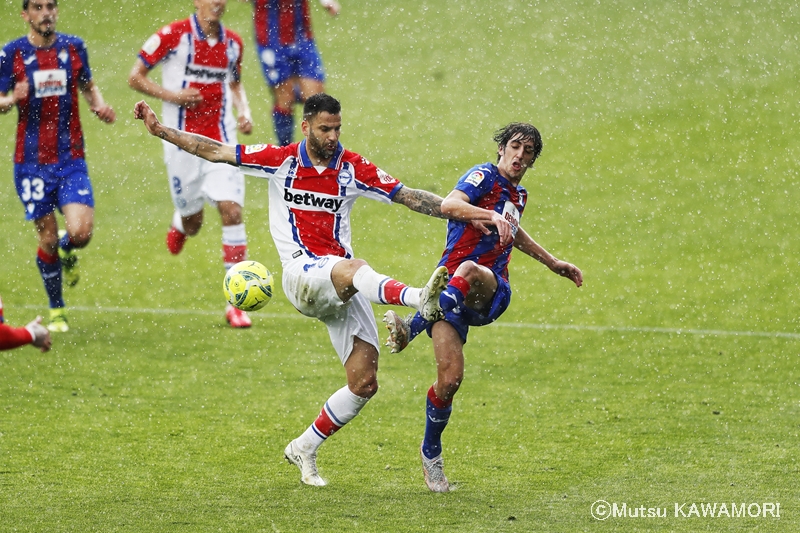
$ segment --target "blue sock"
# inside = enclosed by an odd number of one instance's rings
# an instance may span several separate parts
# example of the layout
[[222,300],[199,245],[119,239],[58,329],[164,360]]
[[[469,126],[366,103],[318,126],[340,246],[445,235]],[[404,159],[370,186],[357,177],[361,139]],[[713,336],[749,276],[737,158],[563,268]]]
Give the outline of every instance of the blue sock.
[[280,146],[286,146],[292,143],[294,131],[294,116],[290,109],[289,111],[274,108],[272,113],[275,127],[276,137]]
[[[426,411],[426,424],[425,433],[422,445],[422,452],[427,459],[432,459],[440,455],[442,451],[441,436],[448,423],[452,408],[451,402],[444,406],[441,400],[436,397],[432,386],[428,392]],[[438,407],[434,404],[434,400],[441,405]]]
[[62,295],[62,267],[60,259],[53,263],[47,263],[37,256],[36,262],[40,272],[49,301],[49,308],[63,308],[65,305]]
[[426,331],[427,327],[430,323],[421,316],[418,311],[411,320],[410,325],[409,343],[417,336],[422,332]]

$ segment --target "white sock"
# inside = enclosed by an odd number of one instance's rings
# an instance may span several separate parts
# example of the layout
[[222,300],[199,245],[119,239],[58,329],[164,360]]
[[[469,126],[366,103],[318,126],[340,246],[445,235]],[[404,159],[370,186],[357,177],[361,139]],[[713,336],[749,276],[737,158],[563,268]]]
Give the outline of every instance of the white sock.
[[353,286],[372,303],[381,304],[403,305],[413,307],[418,309],[420,304],[420,297],[421,289],[409,287],[402,283],[387,276],[378,273],[369,266],[365,265],[357,270],[353,277]]
[[185,234],[185,232],[181,216],[176,210],[173,215],[172,224],[173,227],[182,233]]
[[360,397],[354,394],[345,386],[337,391],[328,399],[314,423],[299,437],[295,441],[295,445],[305,452],[314,452],[330,436],[358,415],[369,399]]

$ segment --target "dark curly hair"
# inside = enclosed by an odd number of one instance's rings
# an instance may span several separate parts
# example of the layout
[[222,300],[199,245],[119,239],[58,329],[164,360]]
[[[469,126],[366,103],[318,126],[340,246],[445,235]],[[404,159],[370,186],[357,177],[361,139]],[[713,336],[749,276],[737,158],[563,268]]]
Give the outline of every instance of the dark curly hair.
[[[531,166],[541,153],[543,146],[541,135],[537,128],[531,124],[519,122],[513,122],[496,131],[493,139],[499,147],[504,147],[513,139],[518,136],[518,140],[523,141],[532,141],[534,146],[534,155]],[[496,160],[500,160],[500,154]]]

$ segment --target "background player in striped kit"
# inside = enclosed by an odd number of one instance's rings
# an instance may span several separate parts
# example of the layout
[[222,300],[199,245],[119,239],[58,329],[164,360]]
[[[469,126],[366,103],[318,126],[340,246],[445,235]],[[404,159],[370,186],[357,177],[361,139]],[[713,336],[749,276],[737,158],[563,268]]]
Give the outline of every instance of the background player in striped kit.
[[[273,118],[277,142],[281,147],[292,143],[295,125],[293,109],[295,102],[303,102],[314,94],[324,92],[324,70],[312,31],[308,0],[243,0],[253,4],[254,32],[258,55],[264,77],[273,95]],[[336,0],[319,0],[332,16],[339,14],[340,6]]]
[[[86,48],[80,37],[57,33],[58,6],[56,0],[23,0],[22,16],[29,26],[27,35],[7,44],[0,54],[0,112],[7,113],[15,106],[19,109],[14,164],[14,176],[17,193],[25,208],[26,219],[34,222],[38,237],[37,264],[49,299],[50,319],[47,327],[52,331],[65,333],[69,329],[62,289],[64,281],[72,287],[78,282],[79,276],[76,248],[83,248],[90,242],[94,227],[94,197],[85,159],[84,142],[78,107],[78,92],[84,97],[93,113],[103,122],[114,123],[116,116],[113,108],[105,103],[100,91],[93,81]],[[64,216],[66,229],[60,231],[55,213],[56,207]]]
[[[445,319],[434,323],[417,314],[403,320],[392,310],[386,312],[384,319],[390,332],[388,344],[394,352],[399,352],[418,334],[425,330],[432,337],[437,367],[437,379],[427,392],[426,428],[420,451],[426,484],[434,492],[449,491],[449,483],[443,471],[441,435],[449,421],[453,398],[462,383],[464,371],[463,349],[470,326],[486,325],[498,319],[510,304],[511,290],[508,279],[508,264],[514,247],[544,264],[552,271],[573,281],[579,288],[582,284],[582,273],[576,266],[557,259],[532,239],[520,225],[520,219],[527,202],[527,192],[520,184],[521,179],[539,156],[543,146],[539,131],[532,125],[524,123],[511,123],[497,132],[494,137],[497,147],[497,164],[487,163],[475,166],[464,174],[442,204],[442,213],[449,218],[446,248],[439,264],[446,267],[452,277],[439,299]],[[491,214],[495,232],[480,224],[467,223],[479,217],[481,212]]]
[[[243,46],[240,36],[222,25],[221,20],[226,8],[226,0],[194,0],[196,11],[190,18],[174,22],[162,28],[145,42],[129,76],[129,85],[140,92],[163,100],[164,123],[181,130],[201,134],[224,143],[236,143],[236,130],[249,135],[252,131],[251,114],[240,75]],[[175,212],[166,240],[169,251],[176,256],[181,251],[188,236],[197,235],[203,223],[203,208],[206,200],[218,209],[222,222],[223,265],[226,270],[236,263],[247,259],[247,240],[242,211],[245,194],[244,177],[236,168],[199,159],[168,143],[164,143],[165,160]],[[233,328],[251,327],[251,320],[245,312],[227,304],[225,312],[226,319]],[[162,85],[147,76],[157,64],[162,64]],[[238,117],[232,115],[235,106]]]

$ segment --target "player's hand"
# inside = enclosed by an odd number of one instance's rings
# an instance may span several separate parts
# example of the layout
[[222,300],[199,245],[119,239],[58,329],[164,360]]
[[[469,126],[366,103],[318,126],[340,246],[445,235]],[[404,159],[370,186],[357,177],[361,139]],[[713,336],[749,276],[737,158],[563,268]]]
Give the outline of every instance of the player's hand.
[[253,124],[251,118],[246,116],[239,116],[237,120],[238,131],[243,134],[248,135],[252,133],[253,128]]
[[501,247],[505,246],[512,242],[514,237],[513,228],[510,222],[508,221],[499,213],[492,211],[492,219],[490,224],[495,226],[497,230]]
[[202,95],[198,89],[190,87],[191,88],[182,89],[175,92],[175,97],[171,99],[171,102],[182,107],[185,107],[190,109],[195,107],[203,101]]
[[510,223],[501,215],[495,211],[491,211],[491,221],[473,220],[470,222],[476,229],[485,235],[490,235],[495,232],[488,227],[492,226],[495,228],[499,238],[500,245],[505,246],[512,242],[514,237],[513,229]]
[[578,288],[582,286],[583,279],[581,270],[573,264],[559,260],[553,265],[552,271],[561,276],[572,280]]
[[321,0],[321,3],[329,13],[332,16],[337,16],[340,11],[340,7],[339,3],[335,0]]
[[27,78],[26,78],[16,83],[13,90],[13,97],[14,103],[16,103],[27,98],[29,93],[30,87]]
[[153,135],[156,135],[156,129],[159,124],[158,118],[155,113],[146,102],[142,100],[136,103],[134,109],[134,118],[143,121],[148,132]]
[[110,105],[105,104],[90,110],[102,121],[109,124],[114,123],[116,119],[116,114],[114,110]]
[[42,316],[37,316],[35,320],[26,325],[25,327],[31,334],[33,338],[32,345],[39,348],[43,352],[48,352],[51,348],[52,342],[49,330],[41,324],[42,320]]
[[485,224],[482,221],[474,220],[470,222],[476,229],[485,235],[490,235],[492,234],[492,230]]

